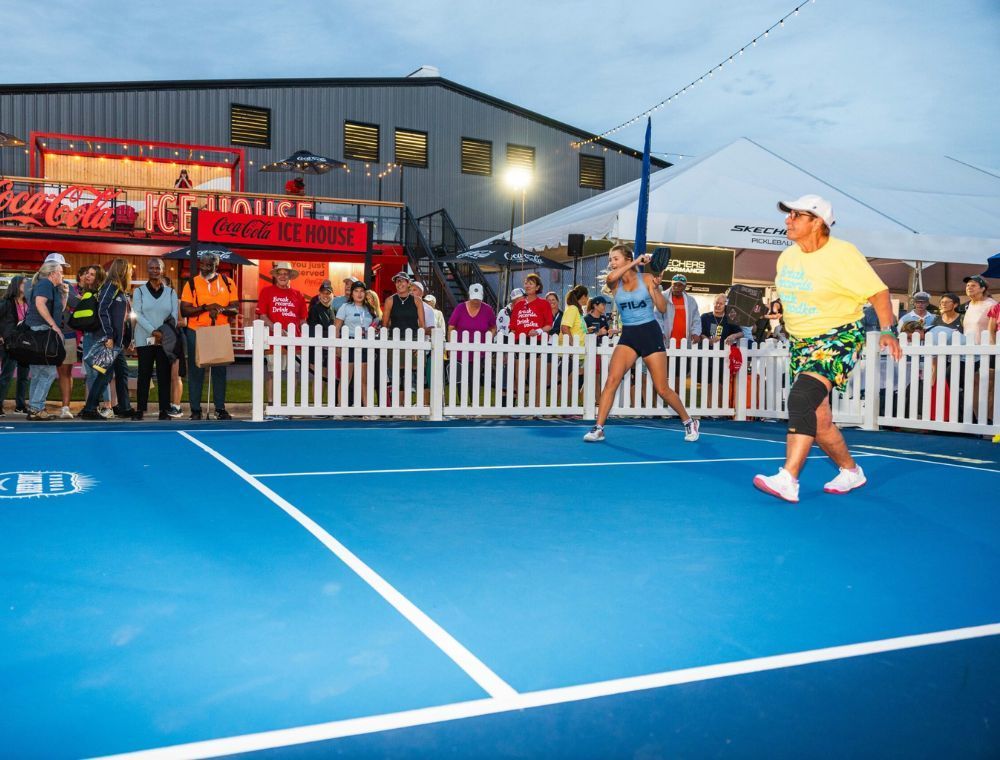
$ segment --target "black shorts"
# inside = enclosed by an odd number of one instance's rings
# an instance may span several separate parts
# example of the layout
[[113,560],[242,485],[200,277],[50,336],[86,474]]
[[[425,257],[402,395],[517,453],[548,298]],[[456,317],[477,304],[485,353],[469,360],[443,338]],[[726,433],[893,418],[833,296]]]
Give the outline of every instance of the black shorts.
[[665,351],[665,346],[659,323],[655,321],[634,325],[623,325],[619,346],[627,346],[636,352],[639,356],[644,358],[652,354]]

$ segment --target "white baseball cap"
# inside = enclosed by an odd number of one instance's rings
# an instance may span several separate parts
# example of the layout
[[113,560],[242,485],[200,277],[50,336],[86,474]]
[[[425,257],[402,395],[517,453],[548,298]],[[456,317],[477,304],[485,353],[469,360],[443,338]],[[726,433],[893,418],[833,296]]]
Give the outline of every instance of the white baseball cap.
[[520,297],[525,296],[525,291],[521,288],[514,288],[510,293],[510,299],[512,300]]
[[483,300],[484,294],[484,290],[482,284],[476,283],[469,286],[468,296],[469,300]]
[[819,195],[809,194],[792,201],[782,201],[778,202],[777,207],[782,211],[786,213],[793,211],[802,211],[811,213],[824,221],[828,227],[832,227],[835,221],[831,203]]
[[423,284],[423,283],[413,280],[410,286],[418,288],[421,292],[421,293],[425,292],[425,288]]
[[57,263],[64,267],[69,267],[69,265],[62,254],[56,252],[52,252],[47,255],[43,263],[47,264],[50,263]]
[[429,294],[424,297],[423,301],[435,308],[436,305],[436,298],[433,294]]

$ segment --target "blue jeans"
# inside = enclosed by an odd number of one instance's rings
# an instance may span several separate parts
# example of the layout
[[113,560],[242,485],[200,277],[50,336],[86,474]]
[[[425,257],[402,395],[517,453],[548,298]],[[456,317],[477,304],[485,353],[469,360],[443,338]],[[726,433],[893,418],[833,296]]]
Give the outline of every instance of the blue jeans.
[[[83,360],[91,349],[98,341],[99,336],[95,333],[83,333],[83,337],[81,349],[82,354],[81,360],[85,373],[85,387],[88,394],[92,386],[99,375],[87,362]],[[110,392],[110,388],[106,384],[101,401],[110,402],[111,397]]]
[[[57,375],[57,367],[53,365],[30,365],[29,409],[36,412],[44,410],[49,391]],[[32,331],[41,332],[51,330],[47,324],[42,326],[31,327]]]
[[[196,340],[197,330],[189,327],[186,331],[189,362],[188,367],[188,385],[190,409],[193,413],[201,411],[201,400],[206,368],[198,367],[195,360],[196,354]],[[215,411],[225,410],[225,401],[227,378],[227,365],[211,367],[212,395]]]
[[29,365],[20,364],[9,355],[4,348],[0,347],[0,409],[2,409],[11,381],[16,373],[15,398],[15,409],[22,409],[26,407],[26,399],[29,383]]
[[120,351],[108,371],[103,374],[97,373],[95,380],[88,393],[83,412],[96,412],[98,404],[107,389],[113,376],[117,395],[118,409],[124,411],[131,409],[128,390],[128,367],[124,351]]

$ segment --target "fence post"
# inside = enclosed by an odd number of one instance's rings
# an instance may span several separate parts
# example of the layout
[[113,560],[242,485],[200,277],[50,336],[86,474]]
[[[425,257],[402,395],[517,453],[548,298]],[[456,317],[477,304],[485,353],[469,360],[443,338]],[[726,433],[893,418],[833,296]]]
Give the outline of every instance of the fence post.
[[739,342],[739,348],[743,356],[743,360],[737,373],[735,379],[736,385],[734,411],[734,421],[746,421],[747,417],[747,386],[748,370],[750,362],[749,351],[747,342],[745,338],[741,338]]
[[252,421],[261,422],[264,418],[264,372],[265,368],[264,355],[266,348],[264,322],[260,320],[255,320],[252,325],[251,341],[252,345]]
[[430,358],[431,366],[430,411],[430,421],[443,421],[444,391],[444,355],[445,331],[439,328],[431,329],[432,345]]
[[[584,339],[585,350],[584,357],[584,386],[583,409],[583,419],[592,420],[596,419],[597,405],[597,390],[596,386],[597,370],[597,338],[595,334],[587,334]],[[574,379],[570,378],[570,383]]]
[[879,341],[883,338],[879,333],[872,331],[865,336],[865,374],[863,381],[864,398],[861,403],[861,430],[878,430],[879,382],[882,351],[879,347]]

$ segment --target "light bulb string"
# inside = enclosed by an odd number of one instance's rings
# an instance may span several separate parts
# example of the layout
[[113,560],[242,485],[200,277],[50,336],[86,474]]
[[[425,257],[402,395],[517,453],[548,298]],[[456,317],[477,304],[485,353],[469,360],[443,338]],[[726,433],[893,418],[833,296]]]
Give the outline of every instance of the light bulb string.
[[795,7],[766,29],[703,74],[672,94],[657,103],[643,112],[612,128],[585,140],[575,141],[570,144],[575,148],[579,148],[585,145],[591,144],[634,124],[642,119],[650,116],[656,111],[672,102],[707,78],[713,78],[716,71],[721,71],[727,62],[731,64],[748,49],[755,47],[760,40],[768,38],[771,31],[784,26],[784,22],[791,17],[796,16],[802,8],[809,4],[815,3],[815,0],[806,0]]

